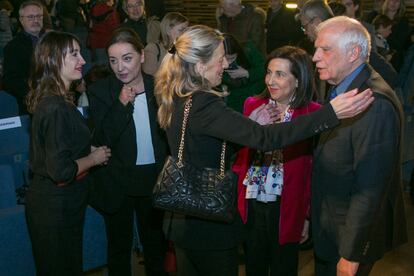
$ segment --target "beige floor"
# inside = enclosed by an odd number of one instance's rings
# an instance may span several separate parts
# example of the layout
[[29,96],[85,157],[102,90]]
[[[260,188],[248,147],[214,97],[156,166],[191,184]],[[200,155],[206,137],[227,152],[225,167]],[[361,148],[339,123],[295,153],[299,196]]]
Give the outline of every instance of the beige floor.
[[[407,226],[409,235],[409,239],[408,243],[388,253],[383,259],[376,263],[370,275],[375,276],[414,276],[414,207],[406,194],[406,208]],[[314,276],[313,270],[314,266],[312,250],[300,252],[299,276]],[[133,260],[134,274],[136,276],[146,276],[143,267],[138,256],[134,256]],[[104,276],[107,274],[105,268],[104,268],[86,273],[87,276]],[[245,274],[243,265],[240,265],[239,276],[244,276]]]

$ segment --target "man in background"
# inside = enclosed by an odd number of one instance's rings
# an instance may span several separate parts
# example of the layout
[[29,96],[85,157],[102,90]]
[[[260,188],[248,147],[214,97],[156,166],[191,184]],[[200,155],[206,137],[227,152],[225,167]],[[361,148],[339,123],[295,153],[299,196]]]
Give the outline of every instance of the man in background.
[[39,2],[30,0],[22,3],[19,10],[19,20],[23,29],[4,47],[4,76],[3,81],[5,86],[5,90],[16,98],[19,108],[19,115],[28,114],[25,102],[25,98],[29,89],[28,84],[28,80],[31,68],[31,64],[32,54],[37,43],[43,31],[43,5]]
[[289,45],[296,46],[303,37],[303,33],[300,28],[300,24],[295,20],[295,13],[298,11],[295,9],[289,9],[284,5],[282,0],[269,0],[269,8],[267,12],[266,27],[266,47],[267,53],[271,52],[275,49],[284,46]]
[[241,0],[220,0],[217,14],[218,28],[221,32],[232,34],[243,45],[250,40],[254,43],[255,47],[265,54],[265,20],[266,14],[261,8],[253,6],[252,4],[246,4],[242,5]]

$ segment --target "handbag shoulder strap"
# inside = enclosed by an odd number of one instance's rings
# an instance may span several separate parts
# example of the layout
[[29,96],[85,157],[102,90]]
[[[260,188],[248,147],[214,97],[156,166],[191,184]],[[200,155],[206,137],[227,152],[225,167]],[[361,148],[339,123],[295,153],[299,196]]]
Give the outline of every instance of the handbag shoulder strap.
[[[178,160],[177,164],[179,168],[183,167],[184,166],[183,162],[184,144],[184,140],[185,132],[188,120],[189,113],[192,105],[192,97],[190,96],[186,101],[184,107],[184,112],[183,121],[182,125],[180,142],[178,152]],[[222,148],[220,158],[220,173],[217,177],[224,178],[225,174],[225,157],[226,145],[226,141],[223,141],[222,146]]]
[[181,135],[179,147],[178,152],[178,160],[177,164],[179,168],[183,167],[183,161],[184,143],[184,139],[186,127],[188,121],[188,117],[192,103],[192,97],[190,96],[186,101],[184,107],[184,112],[182,126],[181,131]]

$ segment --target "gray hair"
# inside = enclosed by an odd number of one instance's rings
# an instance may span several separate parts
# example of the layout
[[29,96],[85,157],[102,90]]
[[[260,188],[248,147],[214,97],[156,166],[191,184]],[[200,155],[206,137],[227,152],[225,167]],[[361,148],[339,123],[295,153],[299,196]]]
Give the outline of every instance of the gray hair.
[[300,10],[300,11],[299,15],[305,17],[309,19],[318,18],[322,21],[324,21],[333,17],[334,17],[334,15],[331,9],[327,3],[323,1],[319,0],[312,0],[307,2],[306,2]]
[[317,34],[323,30],[329,28],[334,28],[338,30],[336,36],[338,37],[337,42],[339,47],[344,50],[348,50],[355,46],[359,46],[361,51],[359,57],[361,61],[366,62],[368,61],[371,48],[371,39],[369,34],[365,27],[361,24],[358,20],[350,18],[346,16],[338,16],[327,20],[319,24],[316,29]]
[[29,1],[25,1],[20,5],[19,10],[19,16],[22,16],[23,12],[24,9],[29,6],[36,6],[40,9],[42,10],[42,14],[43,12],[43,6],[39,1],[31,0],[27,0]]

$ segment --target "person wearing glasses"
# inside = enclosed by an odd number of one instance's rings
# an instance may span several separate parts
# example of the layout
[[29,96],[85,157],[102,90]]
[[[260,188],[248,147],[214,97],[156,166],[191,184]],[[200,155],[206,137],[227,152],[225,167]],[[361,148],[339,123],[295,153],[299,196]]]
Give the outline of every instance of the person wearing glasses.
[[[312,0],[305,3],[300,12],[296,17],[300,22],[302,26],[302,29],[308,37],[310,41],[314,42],[316,39],[316,30],[319,25],[323,22],[335,16],[328,4],[323,1],[316,0]],[[391,64],[388,62],[380,55],[375,50],[371,48],[369,55],[369,63],[381,76],[387,83],[390,87],[394,87],[397,83],[397,73]],[[321,100],[323,100],[325,92],[320,94]],[[313,54],[314,50],[313,48],[310,54]]]
[[136,32],[137,32],[141,41],[145,46],[149,43],[157,43],[160,39],[160,22],[156,16],[148,17],[145,12],[145,0],[123,0],[123,9],[127,15],[127,19],[125,21],[122,25],[122,27],[127,27],[131,28]]
[[43,33],[43,8],[42,4],[36,1],[29,0],[22,3],[19,9],[19,19],[22,29],[4,48],[4,80],[5,90],[16,98],[19,108],[19,114],[27,114],[27,108],[24,99],[29,90],[27,83],[31,66],[31,57],[35,47],[40,37]]

